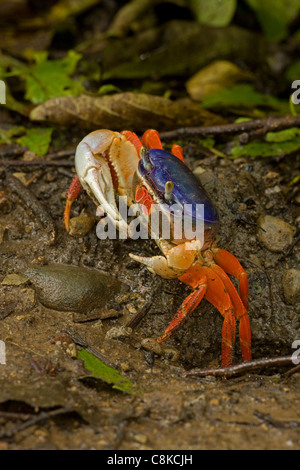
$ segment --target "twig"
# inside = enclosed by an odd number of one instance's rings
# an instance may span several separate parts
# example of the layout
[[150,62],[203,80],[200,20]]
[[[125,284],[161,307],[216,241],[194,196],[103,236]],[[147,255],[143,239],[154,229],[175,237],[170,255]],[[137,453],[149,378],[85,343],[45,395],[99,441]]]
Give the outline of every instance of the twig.
[[292,360],[292,356],[284,356],[282,357],[270,358],[266,358],[249,361],[244,362],[233,366],[225,367],[217,369],[195,369],[188,371],[183,374],[184,377],[205,377],[209,375],[218,376],[229,378],[243,373],[247,373],[254,370],[261,368],[282,367],[289,366],[293,364]]
[[177,138],[181,136],[215,136],[230,135],[244,133],[248,133],[252,131],[260,130],[260,135],[265,134],[271,131],[278,131],[292,127],[296,127],[300,125],[300,116],[296,116],[286,115],[287,116],[277,117],[271,116],[264,119],[260,119],[242,122],[203,127],[192,127],[180,128],[175,130],[164,132],[160,134],[161,138],[165,140]]
[[50,240],[54,242],[56,232],[54,224],[52,219],[43,206],[38,200],[32,192],[19,180],[10,174],[7,178],[7,181],[12,190],[17,193],[26,205],[40,220],[42,224],[49,233],[50,231]]
[[128,327],[134,329],[141,321],[149,311],[152,305],[152,301],[148,301],[141,309],[126,325],[126,327]]
[[[23,423],[14,427],[13,429],[9,429],[5,430],[0,433],[0,439],[6,438],[10,438],[19,432],[27,428],[46,420],[51,419],[57,416],[75,411],[71,408],[65,407],[67,408],[61,408],[47,412],[42,412]],[[24,419],[24,415],[21,413],[21,419]]]
[[63,167],[74,167],[74,162],[65,160],[58,161],[42,160],[33,160],[29,161],[21,160],[4,160],[0,161],[0,166],[15,167],[41,166],[42,167],[52,166]]
[[294,374],[298,372],[300,372],[300,364],[297,365],[297,366],[293,368],[288,371],[284,372],[283,375],[285,377],[289,377]]
[[82,347],[92,354],[108,366],[116,369],[117,365],[113,363],[104,356],[99,352],[92,346],[89,346],[86,340],[85,340],[70,328],[69,327],[64,330],[71,338],[74,343]]

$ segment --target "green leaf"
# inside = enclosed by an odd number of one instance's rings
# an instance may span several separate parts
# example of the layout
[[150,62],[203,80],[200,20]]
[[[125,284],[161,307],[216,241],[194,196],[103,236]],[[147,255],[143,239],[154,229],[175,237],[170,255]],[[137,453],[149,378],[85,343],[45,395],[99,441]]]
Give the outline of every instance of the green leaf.
[[36,63],[32,66],[28,68],[25,74],[26,90],[25,98],[35,104],[38,104],[46,101],[49,99],[64,96],[77,96],[84,91],[82,84],[76,81],[70,77],[74,72],[77,64],[81,57],[81,55],[73,51],[69,51],[67,56],[61,59],[53,60],[47,60],[47,53],[43,51],[35,54]]
[[238,84],[233,87],[221,90],[204,97],[201,103],[201,107],[208,109],[238,108],[239,110],[244,109],[252,109],[256,107],[268,108],[280,110],[289,106],[287,103],[281,101],[276,98],[269,95],[262,94],[254,90],[253,86],[249,84]]
[[300,136],[300,129],[293,127],[295,128],[291,128],[276,132],[270,132],[266,134],[266,139],[264,139],[268,142],[283,142],[290,141],[294,139],[299,136]]
[[32,128],[27,130],[25,135],[17,139],[17,141],[21,146],[28,147],[29,150],[41,156],[45,155],[47,153],[51,140],[53,128],[42,128]]
[[231,156],[233,159],[238,158],[243,156],[254,157],[268,157],[283,156],[296,151],[300,149],[300,136],[299,136],[290,141],[280,142],[251,142],[245,145],[241,145],[240,143],[236,142],[231,150]]
[[291,22],[295,20],[300,10],[300,4],[299,0],[247,0],[248,5],[254,10],[266,37],[271,41],[278,42],[287,37],[288,33],[288,27]]
[[188,2],[197,19],[199,23],[208,25],[216,27],[223,27],[229,25],[232,19],[236,9],[237,0],[188,0]]
[[13,136],[14,137],[24,134],[25,130],[26,129],[22,126],[14,126],[9,129],[4,129],[0,128],[0,144],[11,144],[13,140]]
[[136,393],[136,389],[134,388],[134,384],[128,379],[122,376],[119,371],[113,368],[108,366],[92,354],[85,349],[81,349],[78,353],[78,358],[83,360],[85,368],[92,373],[92,376],[99,378],[105,382],[112,385],[112,388],[116,389],[128,394],[132,394]]

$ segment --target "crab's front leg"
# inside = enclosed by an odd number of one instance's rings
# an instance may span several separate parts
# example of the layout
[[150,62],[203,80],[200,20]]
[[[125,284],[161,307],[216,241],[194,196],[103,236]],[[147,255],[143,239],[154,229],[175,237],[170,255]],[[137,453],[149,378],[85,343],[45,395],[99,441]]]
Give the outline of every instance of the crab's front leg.
[[195,240],[178,245],[172,243],[161,239],[156,241],[163,255],[148,257],[140,256],[130,253],[129,256],[133,259],[147,266],[147,268],[151,273],[156,274],[166,279],[175,279],[179,277],[188,270],[195,260],[197,253],[201,248],[201,243]]

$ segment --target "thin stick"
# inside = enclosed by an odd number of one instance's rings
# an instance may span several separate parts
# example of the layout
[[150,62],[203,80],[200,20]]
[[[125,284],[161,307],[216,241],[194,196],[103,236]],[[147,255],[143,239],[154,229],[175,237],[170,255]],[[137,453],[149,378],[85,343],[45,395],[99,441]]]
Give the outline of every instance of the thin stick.
[[149,311],[152,305],[152,301],[148,301],[141,309],[126,325],[126,327],[129,327],[133,329],[137,326]]
[[52,219],[42,204],[38,200],[32,192],[19,180],[10,174],[7,178],[7,181],[12,190],[21,198],[26,205],[40,220],[45,229],[50,233],[51,241],[54,241],[56,232],[54,224]]
[[37,166],[46,167],[50,166],[65,167],[74,167],[74,162],[65,160],[58,161],[42,160],[33,160],[29,161],[19,160],[0,160],[0,166],[15,167],[22,167]]
[[183,374],[184,377],[205,377],[209,375],[218,376],[229,378],[240,374],[245,373],[261,368],[282,367],[289,366],[293,364],[292,360],[292,356],[284,356],[282,357],[270,358],[266,358],[243,362],[243,363],[232,366],[215,369],[195,369],[188,371]]
[[[74,411],[70,408],[65,407],[67,408],[61,408],[47,412],[42,412],[23,423],[14,427],[13,429],[9,429],[5,430],[0,433],[0,439],[6,438],[10,438],[12,437],[19,432],[22,431],[27,428],[46,420],[51,419],[57,416],[73,412]],[[20,418],[24,419],[22,414]]]
[[286,115],[287,116],[277,117],[271,116],[264,119],[260,119],[242,122],[203,127],[187,127],[161,133],[160,136],[164,140],[177,138],[181,136],[193,136],[230,135],[248,132],[261,129],[260,135],[272,131],[278,131],[292,127],[296,127],[300,125],[300,116],[296,116]]

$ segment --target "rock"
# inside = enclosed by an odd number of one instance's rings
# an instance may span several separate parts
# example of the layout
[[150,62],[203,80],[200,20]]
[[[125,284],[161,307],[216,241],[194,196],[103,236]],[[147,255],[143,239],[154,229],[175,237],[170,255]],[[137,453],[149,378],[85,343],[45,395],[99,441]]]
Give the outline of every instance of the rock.
[[114,327],[109,330],[106,334],[105,338],[107,339],[111,339],[118,340],[124,339],[130,336],[132,332],[132,329],[129,327],[122,326],[120,327]]
[[286,222],[278,218],[268,215],[264,215],[260,216],[257,222],[259,227],[257,235],[258,239],[269,251],[276,252],[281,252],[286,249],[290,246],[293,240],[293,236],[296,229],[292,226]]
[[160,356],[163,355],[164,351],[163,348],[155,339],[151,338],[144,338],[141,342],[142,347],[148,351],[152,352]]
[[74,217],[70,219],[69,224],[70,229],[69,230],[69,235],[76,237],[83,237],[89,233],[95,225],[95,219],[96,218],[83,215],[79,215],[78,217]]
[[83,267],[60,265],[48,265],[46,266],[32,267],[25,272],[32,283],[36,291],[38,299],[45,307],[57,310],[79,312],[81,313],[88,312],[97,307],[104,306],[107,302],[116,292],[120,291],[122,284],[117,280],[107,275],[96,270]]
[[4,285],[13,285],[18,286],[24,284],[28,281],[28,276],[27,276],[23,274],[12,274],[14,273],[6,275],[1,284]]
[[299,302],[300,300],[300,270],[294,269],[290,269],[286,271],[285,271],[282,277],[282,281],[284,296],[286,300],[289,304],[295,304]]

